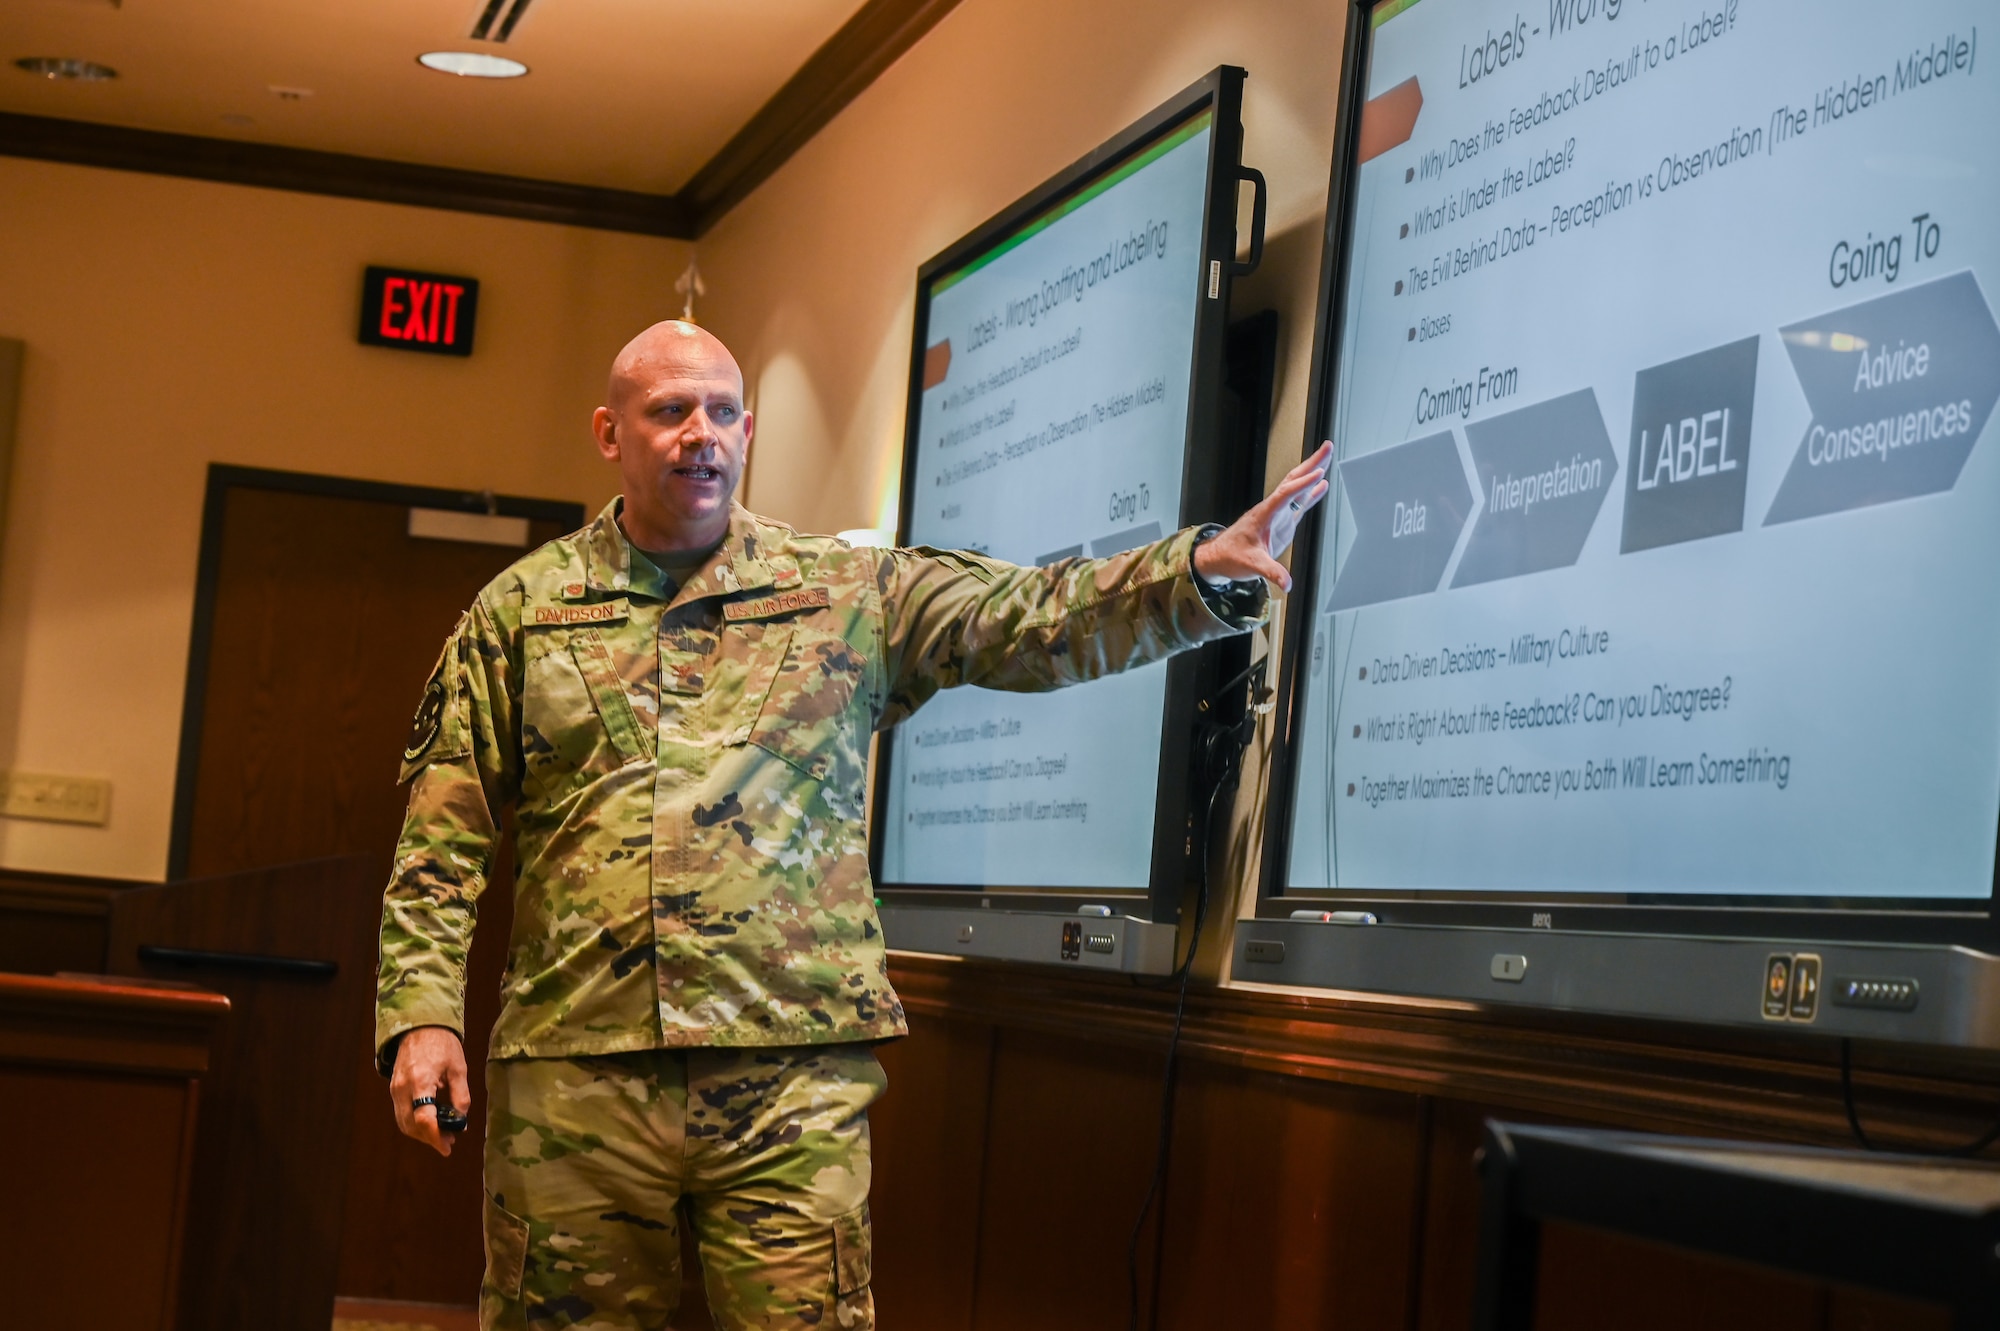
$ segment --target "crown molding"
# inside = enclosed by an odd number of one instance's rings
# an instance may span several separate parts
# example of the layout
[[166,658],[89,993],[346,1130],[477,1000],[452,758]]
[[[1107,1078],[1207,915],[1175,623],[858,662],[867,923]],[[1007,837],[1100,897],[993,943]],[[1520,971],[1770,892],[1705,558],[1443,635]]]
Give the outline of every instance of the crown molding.
[[0,155],[212,181],[686,240],[696,239],[757,188],[957,4],[959,0],[867,0],[675,195],[612,189],[313,150],[13,113],[0,113]]
[[698,237],[768,178],[957,5],[959,0],[869,0],[808,60],[714,157],[696,171],[677,196],[694,220],[694,232]]

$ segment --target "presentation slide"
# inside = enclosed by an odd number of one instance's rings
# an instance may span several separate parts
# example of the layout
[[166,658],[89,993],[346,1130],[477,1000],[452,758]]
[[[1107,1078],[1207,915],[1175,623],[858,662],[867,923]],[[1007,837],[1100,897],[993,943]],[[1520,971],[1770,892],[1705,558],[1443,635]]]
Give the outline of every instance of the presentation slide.
[[1988,427],[2000,383],[2000,85],[1991,0],[1393,0],[1375,10],[1332,430],[1339,462],[1308,627],[1290,883],[1293,888],[1983,899],[1992,894],[2000,796],[2000,449]]
[[[1110,555],[1154,541],[1178,529],[1212,122],[1205,111],[932,285],[908,543],[975,551],[1027,566]],[[1026,695],[968,687],[940,693],[892,733],[882,878],[886,884],[1144,889],[1149,880],[1167,672],[1156,665],[1055,693]]]

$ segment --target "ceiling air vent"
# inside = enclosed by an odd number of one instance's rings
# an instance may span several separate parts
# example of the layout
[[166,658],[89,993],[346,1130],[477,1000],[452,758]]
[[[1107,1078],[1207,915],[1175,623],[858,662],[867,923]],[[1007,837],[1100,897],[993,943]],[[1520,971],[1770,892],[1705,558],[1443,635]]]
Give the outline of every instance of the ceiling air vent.
[[533,0],[487,0],[469,35],[473,40],[506,42],[529,8]]

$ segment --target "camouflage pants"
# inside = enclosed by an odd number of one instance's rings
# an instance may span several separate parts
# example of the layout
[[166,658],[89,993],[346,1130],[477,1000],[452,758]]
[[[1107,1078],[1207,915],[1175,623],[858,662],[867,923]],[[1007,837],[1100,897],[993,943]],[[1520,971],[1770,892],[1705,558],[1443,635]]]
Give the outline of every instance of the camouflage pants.
[[481,1331],[550,1331],[554,1328],[667,1328],[680,1301],[680,1215],[693,1225],[713,1320],[718,1328],[813,1328],[866,1331],[874,1326],[870,1273],[868,1105],[886,1088],[881,1067],[866,1045],[803,1048],[662,1050],[573,1059],[521,1059],[488,1063],[486,1270],[480,1301]]

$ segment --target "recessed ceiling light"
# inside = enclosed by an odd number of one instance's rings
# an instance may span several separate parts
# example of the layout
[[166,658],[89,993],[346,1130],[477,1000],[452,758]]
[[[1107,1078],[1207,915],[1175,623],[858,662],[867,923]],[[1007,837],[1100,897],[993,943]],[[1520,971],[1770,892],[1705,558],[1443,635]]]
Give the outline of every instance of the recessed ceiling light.
[[476,52],[439,51],[422,54],[418,58],[419,63],[432,70],[460,76],[484,78],[513,78],[522,76],[530,72],[524,63],[498,56]]
[[112,68],[82,59],[49,57],[32,57],[15,60],[16,66],[26,72],[53,80],[96,82],[114,80],[118,74]]

